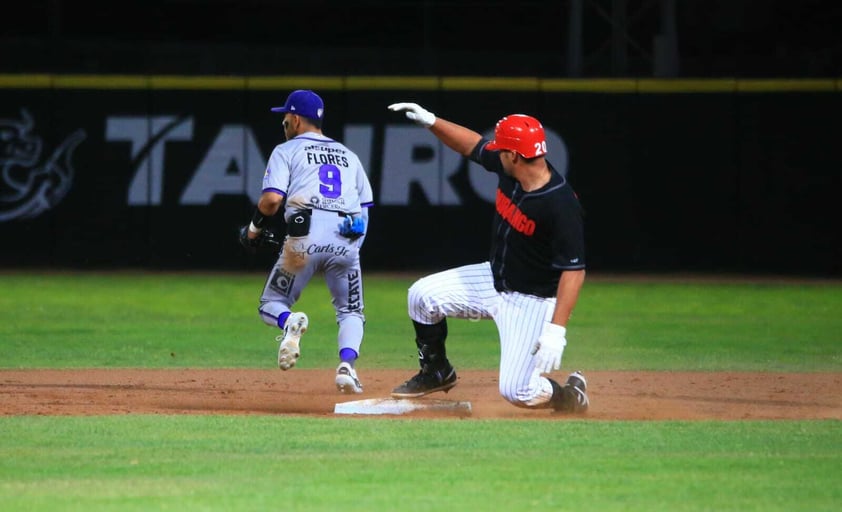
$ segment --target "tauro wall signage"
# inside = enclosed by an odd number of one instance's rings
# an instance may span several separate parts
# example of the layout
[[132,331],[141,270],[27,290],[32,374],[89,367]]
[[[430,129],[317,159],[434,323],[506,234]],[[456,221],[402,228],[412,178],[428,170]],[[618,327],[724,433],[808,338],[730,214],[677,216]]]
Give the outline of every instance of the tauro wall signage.
[[[548,159],[574,186],[584,207],[589,269],[678,271],[693,270],[839,274],[841,270],[836,208],[842,153],[835,131],[842,103],[833,79],[803,90],[782,81],[782,90],[725,80],[693,88],[686,82],[633,82],[635,87],[588,90],[580,83],[525,81],[468,84],[444,79],[428,82],[393,82],[394,88],[369,88],[352,80],[324,81],[325,133],[354,149],[369,173],[376,200],[363,256],[369,269],[438,268],[485,259],[496,196],[494,177],[442,145],[427,131],[386,110],[396,101],[416,101],[441,116],[490,136],[497,119],[513,112],[539,117],[547,132]],[[247,221],[258,198],[267,157],[283,137],[279,116],[268,111],[293,89],[311,84],[289,81],[270,88],[260,81],[235,80],[212,82],[144,79],[131,80],[9,79],[0,74],[0,211],[0,265],[109,266],[233,269],[251,265],[236,243],[237,228]]]

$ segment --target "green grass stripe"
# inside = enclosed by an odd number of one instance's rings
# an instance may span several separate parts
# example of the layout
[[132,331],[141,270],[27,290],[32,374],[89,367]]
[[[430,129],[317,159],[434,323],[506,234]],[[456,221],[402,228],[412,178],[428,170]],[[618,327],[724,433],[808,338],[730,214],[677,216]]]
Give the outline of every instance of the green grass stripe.
[[[265,277],[262,273],[203,273],[85,272],[52,274],[19,272],[0,276],[0,367],[15,368],[145,367],[150,368],[195,367],[274,367],[277,330],[263,324],[256,312]],[[593,370],[784,371],[841,371],[842,362],[842,284],[834,281],[798,282],[625,282],[587,279],[569,326],[563,365]],[[366,330],[361,361],[365,368],[412,368],[416,366],[412,327],[406,312],[407,290],[417,277],[370,273],[364,275]],[[299,362],[301,368],[326,368],[335,366],[336,319],[324,279],[318,275],[307,287],[296,307],[310,315],[306,357]],[[459,368],[496,369],[499,356],[498,332],[493,321],[449,320],[448,354]]]
[[744,92],[748,93],[791,92],[839,92],[842,88],[842,78],[806,78],[743,79],[727,78],[706,79],[700,78],[681,78],[667,79],[647,78],[551,79],[535,77],[426,76],[313,76],[301,75],[279,76],[222,76],[74,74],[0,74],[0,88],[29,89],[99,89],[206,90],[271,90],[297,88],[310,88],[319,90],[423,90],[464,91],[513,91],[653,94],[658,93],[721,93]]
[[470,510],[533,510],[760,511],[833,510],[842,499],[839,479],[842,474],[842,423],[835,421],[717,422],[634,422],[360,419],[247,416],[161,416],[131,415],[98,417],[20,417],[0,419],[0,506],[4,511],[184,510],[257,510],[261,509],[375,511]]

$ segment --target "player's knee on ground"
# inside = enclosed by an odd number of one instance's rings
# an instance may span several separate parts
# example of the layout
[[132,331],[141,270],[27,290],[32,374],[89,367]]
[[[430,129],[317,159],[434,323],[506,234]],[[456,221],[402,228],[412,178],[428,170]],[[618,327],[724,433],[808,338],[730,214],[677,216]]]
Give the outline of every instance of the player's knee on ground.
[[539,388],[532,385],[506,385],[501,382],[499,386],[499,393],[506,401],[517,407],[526,408],[530,408],[542,405],[548,401],[549,397],[544,395]]
[[428,277],[417,280],[409,289],[408,294],[408,312],[411,319],[417,322],[430,325],[437,323],[442,320],[445,316],[435,304],[433,299],[436,288],[435,283]]

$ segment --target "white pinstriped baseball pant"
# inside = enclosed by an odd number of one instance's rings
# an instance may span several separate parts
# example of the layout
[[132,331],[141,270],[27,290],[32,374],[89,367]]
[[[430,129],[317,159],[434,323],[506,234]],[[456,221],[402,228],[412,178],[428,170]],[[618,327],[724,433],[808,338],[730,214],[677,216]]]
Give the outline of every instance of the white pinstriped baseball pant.
[[408,311],[411,319],[424,324],[435,324],[447,317],[467,319],[493,319],[498,327],[501,352],[499,372],[499,392],[504,399],[516,406],[527,408],[547,408],[553,391],[549,380],[536,371],[531,349],[534,342],[541,333],[545,323],[551,321],[556,301],[555,297],[545,298],[514,292],[498,292],[494,287],[493,278],[489,261],[450,269],[421,278],[408,289]]

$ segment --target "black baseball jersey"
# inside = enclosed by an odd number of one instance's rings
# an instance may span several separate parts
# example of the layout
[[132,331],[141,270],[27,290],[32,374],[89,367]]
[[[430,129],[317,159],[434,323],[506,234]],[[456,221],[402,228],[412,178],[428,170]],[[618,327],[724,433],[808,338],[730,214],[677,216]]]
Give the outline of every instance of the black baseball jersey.
[[525,192],[516,180],[504,172],[499,152],[483,149],[489,141],[485,138],[473,149],[470,159],[480,164],[499,178],[492,224],[492,236],[490,259],[495,288],[499,291],[514,291],[544,297],[552,297],[556,295],[560,275],[563,270],[579,270],[585,268],[583,212],[577,195],[565,178],[547,162],[551,172],[551,180],[537,191]]

